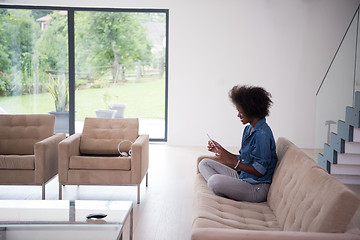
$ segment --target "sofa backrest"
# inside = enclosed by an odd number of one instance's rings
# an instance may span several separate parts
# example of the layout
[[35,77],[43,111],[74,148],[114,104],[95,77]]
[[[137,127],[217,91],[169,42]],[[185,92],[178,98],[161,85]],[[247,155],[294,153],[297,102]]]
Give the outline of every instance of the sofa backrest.
[[360,199],[350,190],[343,184],[329,174],[312,159],[292,143],[284,138],[279,138],[276,143],[277,147],[278,161],[268,196],[268,201],[269,205],[274,212],[278,220],[284,231],[323,232],[344,232],[348,224],[358,208],[360,203]]
[[26,114],[22,115],[14,114],[0,114],[0,154],[5,155],[34,155],[34,144],[40,141],[53,135],[54,131],[55,121],[55,115],[45,114]]
[[[119,143],[125,140],[128,140],[134,143],[138,136],[139,123],[138,119],[134,118],[126,118],[122,119],[114,118],[86,118],[84,122],[84,126],[80,142],[80,150],[81,154],[102,155],[119,155],[118,148]],[[126,151],[130,150],[131,144],[120,144],[120,151]]]

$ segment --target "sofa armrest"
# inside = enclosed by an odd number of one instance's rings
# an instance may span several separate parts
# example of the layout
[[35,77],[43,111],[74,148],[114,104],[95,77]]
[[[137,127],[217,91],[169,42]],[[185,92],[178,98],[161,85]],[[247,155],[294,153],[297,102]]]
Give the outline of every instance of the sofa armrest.
[[40,184],[45,183],[58,173],[58,144],[66,138],[66,134],[62,133],[57,133],[39,142],[35,143],[34,147],[35,161],[35,183]]
[[71,157],[74,156],[79,156],[80,154],[80,145],[81,133],[75,133],[59,143],[58,147],[59,155],[59,167],[58,171],[59,179],[59,183],[66,183],[67,181],[69,166],[69,162]]
[[149,135],[140,135],[132,145],[131,167],[132,176],[131,179],[132,184],[140,184],[143,178],[147,172],[148,171],[149,159]]
[[216,240],[220,239],[225,240],[239,240],[237,239],[246,240],[262,239],[273,240],[331,240],[354,240],[359,239],[360,235],[354,234],[350,232],[340,233],[331,233],[309,232],[304,232],[282,231],[267,231],[245,230],[236,229],[214,228],[199,228],[197,229],[193,229],[191,236],[191,240]]

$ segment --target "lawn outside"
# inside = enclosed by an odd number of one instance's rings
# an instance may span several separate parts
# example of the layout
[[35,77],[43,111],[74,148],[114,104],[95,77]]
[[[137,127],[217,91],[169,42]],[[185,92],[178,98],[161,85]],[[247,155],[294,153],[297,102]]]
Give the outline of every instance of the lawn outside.
[[[101,88],[95,88],[77,89],[75,93],[75,121],[84,121],[85,117],[95,117],[95,110],[100,109],[108,109],[107,103],[122,103],[126,104],[124,117],[129,118],[156,119],[165,119],[165,82],[163,78],[162,79],[150,80],[144,80],[140,82],[129,82]],[[0,105],[7,113],[18,114],[46,114],[50,111],[54,110],[54,103],[52,97],[49,93],[42,93],[38,94],[34,94],[17,96],[4,97],[0,97]],[[104,102],[104,95],[108,96],[108,102]]]

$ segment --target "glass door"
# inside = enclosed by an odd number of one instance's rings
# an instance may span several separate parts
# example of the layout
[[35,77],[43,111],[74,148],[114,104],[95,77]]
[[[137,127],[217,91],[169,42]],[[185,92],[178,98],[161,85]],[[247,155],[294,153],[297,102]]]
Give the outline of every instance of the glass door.
[[149,134],[151,139],[165,139],[165,114],[166,94],[165,63],[166,41],[166,14],[159,12],[96,11],[75,11],[75,132],[81,132],[85,117],[106,118],[139,118],[140,126],[139,133]]
[[61,114],[56,120],[55,132],[68,132],[68,117],[63,124],[59,119],[68,116],[68,52],[67,21],[67,11],[15,9],[0,8],[0,15],[1,22],[0,31],[0,113],[17,114]]

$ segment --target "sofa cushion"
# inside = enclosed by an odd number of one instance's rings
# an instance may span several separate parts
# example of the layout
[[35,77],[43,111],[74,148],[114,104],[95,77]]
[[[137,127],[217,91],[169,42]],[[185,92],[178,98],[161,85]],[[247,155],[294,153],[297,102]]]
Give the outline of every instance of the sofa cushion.
[[13,154],[24,155],[34,155],[34,144],[40,141],[53,135],[55,123],[55,116],[52,115],[40,114],[16,115],[8,114],[0,114],[0,154],[9,155]]
[[35,168],[35,156],[33,155],[0,155],[0,169],[10,169],[15,170],[13,169],[20,170],[34,170]]
[[72,169],[81,169],[110,170],[130,170],[131,168],[131,158],[129,157],[109,157],[81,156],[72,156],[70,159],[69,168]]
[[[134,143],[138,136],[138,132],[139,124],[138,119],[117,119],[95,118],[86,118],[84,122],[84,126],[81,138],[80,145],[80,151],[82,154],[101,155],[112,155],[119,154],[118,149],[118,144],[124,140],[129,140]],[[120,151],[130,151],[131,145],[129,144],[122,144]]]
[[348,224],[355,213],[359,206],[359,198],[343,184],[330,175],[313,160],[292,143],[284,138],[280,138],[277,142],[277,146],[278,162],[268,196],[268,201],[269,205],[274,212],[283,230],[288,231],[321,232],[337,233],[344,232]]
[[196,175],[195,186],[196,191],[193,203],[193,227],[206,228],[222,228],[233,229],[256,230],[272,231],[281,230],[280,226],[273,212],[270,208],[267,203],[258,203],[240,202],[229,199],[223,197],[217,196],[209,189],[205,180],[200,173]]

